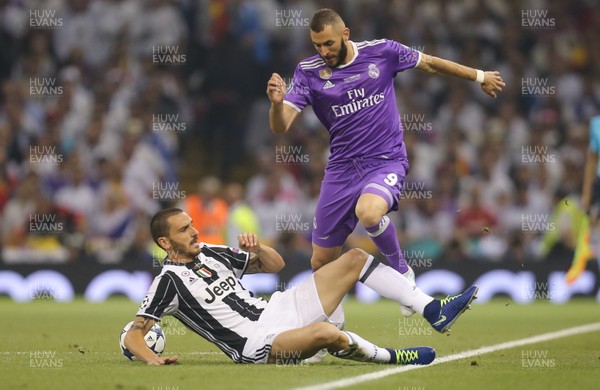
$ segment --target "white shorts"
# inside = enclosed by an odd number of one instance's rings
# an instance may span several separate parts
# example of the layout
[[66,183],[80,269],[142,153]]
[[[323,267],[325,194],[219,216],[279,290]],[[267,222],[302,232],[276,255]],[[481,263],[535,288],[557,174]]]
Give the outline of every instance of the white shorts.
[[243,352],[244,357],[255,359],[255,363],[267,363],[273,341],[277,335],[287,330],[296,329],[318,322],[324,322],[328,318],[325,314],[316,289],[313,274],[297,286],[283,292],[275,292],[258,320],[254,334],[247,340]]

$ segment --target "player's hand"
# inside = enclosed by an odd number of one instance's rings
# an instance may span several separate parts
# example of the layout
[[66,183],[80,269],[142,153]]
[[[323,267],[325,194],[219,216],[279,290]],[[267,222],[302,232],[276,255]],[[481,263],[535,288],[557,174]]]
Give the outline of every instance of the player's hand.
[[167,365],[175,363],[178,359],[178,356],[170,357],[161,357],[157,356],[155,357],[157,358],[147,362],[147,365]]
[[481,86],[482,90],[489,95],[496,98],[496,91],[501,92],[506,85],[500,75],[499,71],[485,71],[484,74],[484,80]]
[[239,248],[247,252],[259,253],[260,249],[260,243],[258,238],[255,233],[251,233],[245,232],[247,233],[242,233],[238,235]]
[[282,103],[285,95],[286,86],[284,81],[280,75],[276,73],[273,73],[267,84],[267,88],[266,92],[270,100],[273,104],[277,104]]

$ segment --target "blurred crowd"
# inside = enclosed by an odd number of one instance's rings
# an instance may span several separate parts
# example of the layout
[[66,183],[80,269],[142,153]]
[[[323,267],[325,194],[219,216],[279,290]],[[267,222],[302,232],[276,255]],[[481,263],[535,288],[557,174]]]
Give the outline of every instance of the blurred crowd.
[[[508,87],[494,100],[483,93],[476,83],[446,79],[409,70],[396,77],[396,94],[411,165],[399,211],[391,214],[407,257],[454,261],[466,260],[524,262],[570,258],[574,245],[576,212],[560,205],[576,205],[581,189],[590,118],[600,112],[600,10],[593,0],[549,1],[460,0],[456,1],[281,0],[0,0],[0,203],[1,263],[90,261],[104,263],[147,262],[158,256],[148,232],[149,217],[163,206],[178,205],[189,211],[204,241],[234,245],[237,232],[251,230],[292,258],[308,265],[312,218],[328,153],[328,134],[308,108],[285,136],[275,137],[268,128],[269,102],[264,92],[271,71],[290,81],[297,62],[315,53],[308,35],[308,21],[316,9],[327,7],[338,10],[351,30],[351,40],[394,39],[420,51],[485,70],[499,70]],[[359,226],[347,244],[376,251]]]

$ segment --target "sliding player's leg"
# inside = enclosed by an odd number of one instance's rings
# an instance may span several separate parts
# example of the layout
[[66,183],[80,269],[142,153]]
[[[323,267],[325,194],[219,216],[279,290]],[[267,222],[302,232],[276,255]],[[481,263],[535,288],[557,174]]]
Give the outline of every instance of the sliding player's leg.
[[383,296],[412,307],[418,312],[423,313],[425,306],[434,299],[413,286],[403,276],[393,269],[380,263],[363,250],[355,248],[345,253],[336,260],[322,267],[314,273],[315,283],[325,314],[330,315],[349,290],[359,281],[364,283]]
[[268,363],[277,363],[283,359],[294,359],[298,360],[309,358],[313,356],[322,349],[330,349],[337,351],[344,349],[349,345],[348,340],[340,330],[332,324],[325,322],[319,322],[296,329],[288,330],[278,334],[274,339],[272,345]]
[[279,333],[273,341],[269,357],[268,363],[281,364],[298,363],[303,359],[309,358],[322,349],[326,349],[335,356],[339,358],[365,362],[371,362],[385,364],[428,364],[435,359],[435,351],[429,347],[421,347],[402,349],[395,349],[379,347],[354,333],[340,330],[333,325],[325,322],[319,322],[297,329],[290,330]]
[[343,254],[339,259],[328,264],[316,271],[313,275],[317,292],[325,314],[329,316],[339,304],[345,295],[354,285],[358,281],[363,283],[381,295],[402,304],[423,315],[437,331],[444,332],[448,330],[460,315],[464,312],[475,297],[477,290],[476,286],[471,287],[461,294],[447,297],[440,301],[424,293],[395,270],[381,263],[364,251],[356,248]]

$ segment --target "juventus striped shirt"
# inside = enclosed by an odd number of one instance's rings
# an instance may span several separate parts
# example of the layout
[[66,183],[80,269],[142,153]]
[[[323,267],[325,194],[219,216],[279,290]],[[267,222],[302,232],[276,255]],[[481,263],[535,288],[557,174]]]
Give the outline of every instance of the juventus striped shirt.
[[255,296],[241,285],[240,280],[248,265],[249,253],[226,246],[202,244],[201,252],[193,262],[184,264],[165,261],[161,272],[153,281],[146,296],[141,305],[137,315],[160,320],[163,315],[173,315],[193,331],[216,345],[236,363],[252,363],[261,357],[249,358],[241,355],[249,335],[253,333],[257,321],[268,302]]

